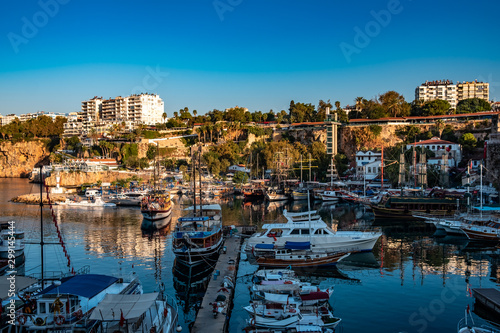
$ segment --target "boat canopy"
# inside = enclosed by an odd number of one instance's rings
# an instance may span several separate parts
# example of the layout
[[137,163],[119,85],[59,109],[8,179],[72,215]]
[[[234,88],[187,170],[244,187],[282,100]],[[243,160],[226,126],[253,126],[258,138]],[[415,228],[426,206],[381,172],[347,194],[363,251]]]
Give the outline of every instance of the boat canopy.
[[300,295],[300,297],[303,301],[314,300],[324,300],[322,299],[328,300],[330,296],[329,295],[327,292],[323,292],[319,291],[320,292],[312,292],[308,294]]
[[265,293],[265,300],[270,302],[282,304],[287,304],[289,296],[288,295],[269,293]]
[[57,294],[55,295],[63,294],[74,295],[84,297],[89,299],[95,296],[119,280],[118,278],[111,276],[92,274],[84,274],[82,275],[77,275],[62,279],[60,286],[52,285],[43,290],[38,294]]
[[[218,204],[212,204],[208,205],[201,205],[201,210],[212,210],[221,211],[222,209],[220,205]],[[194,210],[194,206],[190,206],[190,207],[183,209],[186,211],[190,211]],[[200,210],[200,205],[196,205],[196,209],[199,210]]]
[[286,241],[285,246],[286,249],[299,250],[310,249],[310,242],[298,242]]
[[182,217],[177,220],[180,222],[190,222],[205,221],[209,220],[209,217],[207,216],[203,216],[201,217]]
[[274,248],[274,244],[257,244],[256,243],[255,248],[260,249],[272,249]]
[[119,321],[122,313],[125,320],[135,319],[140,317],[144,313],[155,304],[155,302],[158,297],[158,293],[151,293],[147,294],[134,294],[130,295],[124,294],[107,294],[105,297],[94,310],[90,316],[90,320],[113,321]]

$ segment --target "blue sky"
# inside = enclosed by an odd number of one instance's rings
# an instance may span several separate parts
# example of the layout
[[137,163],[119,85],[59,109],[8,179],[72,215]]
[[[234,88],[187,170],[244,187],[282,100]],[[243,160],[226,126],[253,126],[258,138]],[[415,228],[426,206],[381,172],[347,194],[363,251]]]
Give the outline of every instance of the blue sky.
[[500,100],[500,45],[498,41],[500,3],[488,0],[468,1],[391,0],[346,2],[321,0],[303,1],[285,0],[212,0],[144,1],[42,0],[4,2],[0,20],[0,114],[17,114],[40,111],[69,112],[79,110],[82,101],[97,95],[107,98],[143,91],[157,93],[163,98],[168,116],[186,106],[202,114],[215,108],[222,109],[237,105],[263,111],[287,109],[290,101],[318,104],[319,99],[338,101],[343,105],[352,104],[356,96],[372,98],[388,90],[398,90],[410,103],[414,98],[414,88],[426,80],[447,79],[458,81],[479,79],[490,83],[490,99]]

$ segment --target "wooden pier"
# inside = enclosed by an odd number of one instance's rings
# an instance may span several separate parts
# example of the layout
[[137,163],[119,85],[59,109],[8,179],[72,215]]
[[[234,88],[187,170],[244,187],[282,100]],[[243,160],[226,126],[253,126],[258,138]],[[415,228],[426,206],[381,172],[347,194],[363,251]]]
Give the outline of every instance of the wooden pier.
[[[225,241],[224,246],[226,250],[221,253],[210,280],[200,308],[191,331],[193,333],[202,332],[219,333],[227,332],[230,312],[232,308],[232,302],[234,295],[234,287],[236,283],[237,271],[240,256],[241,238],[239,237],[229,236]],[[218,314],[215,319],[213,315],[213,308],[210,303],[214,303],[218,295],[224,295],[226,298],[226,307],[224,312]],[[223,288],[225,277],[229,277],[233,284],[233,288]]]
[[473,295],[478,303],[490,310],[500,315],[500,291],[496,289],[492,288],[473,288],[472,291]]

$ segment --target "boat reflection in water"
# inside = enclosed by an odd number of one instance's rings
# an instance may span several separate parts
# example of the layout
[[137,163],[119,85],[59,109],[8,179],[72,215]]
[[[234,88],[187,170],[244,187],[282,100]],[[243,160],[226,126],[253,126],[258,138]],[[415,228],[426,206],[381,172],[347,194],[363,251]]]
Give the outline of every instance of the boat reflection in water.
[[173,269],[173,282],[175,291],[179,306],[179,311],[183,311],[184,318],[190,329],[194,323],[198,311],[201,306],[206,289],[210,280],[210,276],[213,271],[213,266],[205,264],[191,265],[184,264],[182,261],[175,259]]
[[172,218],[172,213],[165,218],[162,222],[163,227],[159,229],[157,228],[158,224],[153,221],[149,219],[143,219],[141,225],[141,229],[147,233],[148,233],[152,234],[154,231],[158,231],[160,235],[167,235],[170,230],[170,225]]

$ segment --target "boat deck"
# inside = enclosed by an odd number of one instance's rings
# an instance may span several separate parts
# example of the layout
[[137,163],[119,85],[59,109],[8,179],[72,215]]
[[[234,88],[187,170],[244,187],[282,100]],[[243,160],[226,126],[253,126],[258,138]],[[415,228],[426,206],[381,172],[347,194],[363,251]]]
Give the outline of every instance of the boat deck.
[[[234,296],[234,288],[227,288],[228,292],[221,291],[222,285],[225,276],[232,277],[232,281],[236,284],[237,269],[239,261],[239,257],[241,244],[241,238],[232,236],[226,239],[224,245],[226,248],[226,253],[221,252],[217,263],[211,277],[205,294],[194,324],[190,333],[205,332],[215,333],[222,332],[226,332],[229,321],[229,313],[232,307],[232,300]],[[209,305],[221,294],[226,295],[227,309],[226,313],[219,313],[216,318],[213,318],[212,305]]]
[[500,290],[493,288],[473,288],[472,291],[476,301],[492,311],[496,312],[496,313],[500,314]]

